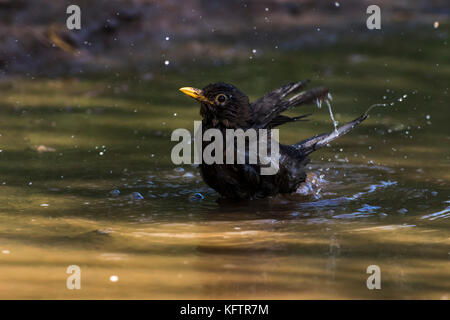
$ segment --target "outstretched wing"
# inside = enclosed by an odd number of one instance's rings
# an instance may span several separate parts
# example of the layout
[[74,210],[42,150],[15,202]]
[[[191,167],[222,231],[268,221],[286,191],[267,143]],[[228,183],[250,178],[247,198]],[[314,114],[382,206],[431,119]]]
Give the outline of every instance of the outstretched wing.
[[[270,92],[251,104],[251,110],[252,114],[253,126],[257,128],[271,128],[287,122],[298,121],[306,116],[302,116],[291,118],[284,116],[280,116],[281,113],[293,107],[304,104],[311,103],[317,100],[324,100],[328,94],[328,89],[324,88],[317,88],[304,92],[298,92],[305,87],[309,81],[294,82],[290,83]],[[284,99],[291,94],[295,94],[290,98],[286,100]]]
[[298,116],[294,117],[290,117],[282,115],[279,115],[277,116],[268,123],[265,127],[265,128],[270,129],[275,128],[273,127],[279,126],[286,123],[293,122],[303,121],[307,121],[309,120],[305,119],[307,117],[311,115],[312,114],[305,114],[303,115]]
[[368,117],[368,113],[372,107],[359,117],[350,122],[347,123],[329,133],[320,134],[297,143],[291,146],[300,151],[302,155],[307,155],[315,151],[328,144],[339,137],[349,132],[354,128],[361,123]]

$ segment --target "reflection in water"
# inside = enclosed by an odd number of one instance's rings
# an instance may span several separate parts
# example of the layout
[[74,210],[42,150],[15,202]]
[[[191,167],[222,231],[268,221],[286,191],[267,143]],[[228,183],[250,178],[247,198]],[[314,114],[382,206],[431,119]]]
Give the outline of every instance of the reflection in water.
[[[448,68],[443,62],[448,54],[443,40],[427,35],[423,40],[403,41],[401,47],[387,43],[367,47],[364,66],[344,62],[360,48],[352,47],[276,54],[274,63],[263,54],[250,64],[237,62],[199,75],[197,66],[182,73],[154,73],[152,81],[136,81],[134,76],[121,75],[110,79],[11,80],[11,84],[1,83],[0,115],[0,298],[289,298],[448,298],[450,290],[450,238],[448,122],[442,114],[448,105]],[[364,125],[313,156],[308,181],[296,194],[255,201],[234,202],[218,200],[216,193],[205,185],[194,166],[174,167],[170,161],[170,132],[176,128],[189,127],[198,117],[198,108],[191,108],[175,94],[188,73],[200,84],[221,78],[242,83],[254,97],[286,80],[286,74],[301,78],[318,76],[320,84],[333,89],[335,120],[344,123],[373,103],[386,102],[388,107],[374,109]],[[310,122],[284,126],[281,138],[288,143],[329,130],[330,120],[326,110],[305,106],[305,113],[315,110]],[[65,290],[68,265],[79,265],[82,273],[82,290]],[[368,265],[379,265],[382,273],[382,290],[367,290]],[[417,48],[425,48],[419,56]],[[126,86],[126,91],[114,90]]]
[[[415,196],[431,194],[430,185],[421,190],[406,187],[402,177],[387,168],[374,166],[369,168],[340,164],[320,178],[320,196],[301,194],[239,203],[218,201],[214,192],[203,185],[195,169],[161,170],[157,173],[127,172],[127,179],[111,188],[120,192],[105,192],[105,199],[90,200],[83,215],[51,212],[52,200],[44,213],[13,221],[4,216],[0,235],[2,239],[2,271],[0,295],[7,298],[9,286],[19,284],[5,274],[15,274],[18,280],[24,273],[30,274],[21,288],[21,297],[55,297],[52,292],[63,298],[72,297],[68,292],[58,289],[65,275],[57,270],[69,264],[80,265],[86,276],[86,285],[79,297],[214,298],[370,298],[374,295],[365,288],[366,268],[372,264],[380,265],[383,275],[383,290],[377,297],[395,298],[404,297],[420,297],[443,298],[450,288],[448,277],[449,242],[442,235],[449,232],[423,223],[447,215],[448,211],[426,216],[417,216],[416,211],[423,203]],[[29,268],[37,262],[48,266],[32,273]],[[324,165],[317,163],[310,170],[320,173]],[[409,205],[391,199],[405,196]],[[142,198],[129,197],[136,193],[142,194]],[[204,197],[191,197],[200,192]],[[407,213],[397,212],[406,207]],[[430,208],[437,205],[429,201]]]
[[[444,209],[444,210],[430,214],[423,216],[422,219],[426,219],[433,220],[444,218],[449,218],[450,216],[450,206],[449,206]],[[450,203],[450,201],[446,201],[446,203]]]

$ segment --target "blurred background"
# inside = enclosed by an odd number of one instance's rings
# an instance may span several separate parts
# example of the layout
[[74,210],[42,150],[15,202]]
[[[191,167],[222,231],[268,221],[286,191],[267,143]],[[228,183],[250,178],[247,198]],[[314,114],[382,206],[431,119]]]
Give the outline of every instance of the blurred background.
[[[448,43],[450,9],[448,1],[359,1],[259,0],[109,1],[0,0],[0,299],[138,298],[143,299],[252,299],[403,299],[448,299],[450,294],[450,181],[449,88],[450,66]],[[241,203],[221,203],[216,192],[206,186],[194,165],[175,166],[171,161],[171,132],[179,127],[193,130],[193,121],[200,119],[198,104],[178,91],[181,86],[201,87],[217,81],[232,83],[244,91],[253,100],[287,82],[310,79],[311,86],[327,86],[333,96],[332,108],[339,124],[355,119],[375,103],[386,105],[372,110],[368,119],[358,128],[312,155],[308,169],[317,181],[305,184],[297,194]],[[291,115],[311,113],[310,121],[285,125],[280,130],[281,143],[292,143],[334,129],[327,109],[311,105],[287,112]],[[66,30],[67,5],[76,3],[81,9],[81,30]],[[67,266],[76,264],[82,269],[81,290],[66,289]],[[373,3],[381,7],[381,30],[368,30],[366,8]],[[381,290],[367,290],[367,266],[379,265],[382,275]]]
[[[251,56],[266,54],[271,51],[294,51],[313,46],[326,47],[340,41],[342,37],[349,38],[353,41],[379,41],[380,36],[414,28],[429,29],[435,21],[445,21],[449,13],[448,4],[446,0],[390,1],[376,1],[382,9],[382,30],[369,32],[366,27],[366,9],[374,1],[362,0],[330,1],[286,0],[264,1],[221,0],[152,1],[148,0],[112,1],[92,0],[66,1],[0,0],[0,74],[4,76],[12,74],[33,75],[78,75],[82,72],[106,72],[111,69],[128,68],[149,77],[148,73],[170,61],[171,67],[181,68],[183,63],[195,61],[213,64],[225,63],[235,58],[247,59]],[[71,31],[66,29],[66,8],[71,4],[79,4],[82,14],[82,29]],[[251,51],[256,48],[256,54]]]

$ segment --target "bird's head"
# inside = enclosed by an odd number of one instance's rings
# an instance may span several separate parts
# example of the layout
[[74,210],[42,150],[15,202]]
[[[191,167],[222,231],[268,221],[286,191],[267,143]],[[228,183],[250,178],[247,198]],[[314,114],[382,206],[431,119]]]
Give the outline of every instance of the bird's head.
[[200,102],[201,106],[200,113],[206,122],[210,123],[214,127],[219,126],[223,126],[227,128],[240,128],[245,127],[250,116],[250,105],[248,97],[242,92],[234,86],[230,84],[220,83],[208,84],[204,89],[198,89],[190,87],[185,87],[178,89],[182,92]]

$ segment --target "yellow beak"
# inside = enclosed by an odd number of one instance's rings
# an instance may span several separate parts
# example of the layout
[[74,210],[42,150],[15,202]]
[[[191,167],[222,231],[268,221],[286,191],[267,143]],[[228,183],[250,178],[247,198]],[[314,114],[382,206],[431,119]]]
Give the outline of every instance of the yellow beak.
[[185,94],[199,101],[208,101],[208,100],[203,94],[202,90],[200,89],[195,88],[191,87],[185,87],[178,89]]

